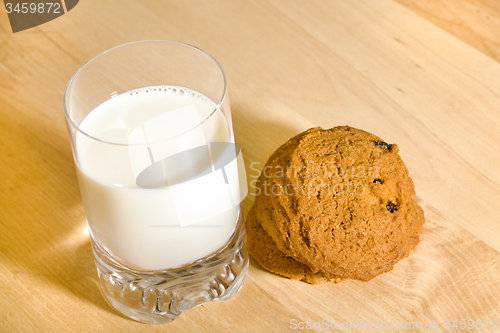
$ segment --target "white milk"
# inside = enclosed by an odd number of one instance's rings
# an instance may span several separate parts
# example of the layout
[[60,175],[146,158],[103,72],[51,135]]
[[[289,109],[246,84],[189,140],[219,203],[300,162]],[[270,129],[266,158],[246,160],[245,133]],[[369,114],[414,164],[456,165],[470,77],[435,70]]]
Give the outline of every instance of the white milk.
[[[138,270],[161,270],[186,264],[208,255],[225,245],[234,230],[238,217],[240,200],[235,162],[225,168],[225,179],[220,169],[193,181],[183,182],[186,164],[162,165],[168,182],[156,188],[141,188],[136,183],[137,176],[147,167],[160,160],[191,148],[203,146],[208,142],[234,142],[226,119],[219,110],[201,125],[192,130],[195,123],[208,117],[216,107],[215,103],[203,95],[189,89],[171,86],[154,86],[120,94],[96,107],[80,124],[80,129],[91,136],[106,142],[101,142],[78,132],[76,140],[77,168],[83,203],[92,237],[120,263],[130,268]],[[196,172],[201,172],[207,168],[201,167]]]

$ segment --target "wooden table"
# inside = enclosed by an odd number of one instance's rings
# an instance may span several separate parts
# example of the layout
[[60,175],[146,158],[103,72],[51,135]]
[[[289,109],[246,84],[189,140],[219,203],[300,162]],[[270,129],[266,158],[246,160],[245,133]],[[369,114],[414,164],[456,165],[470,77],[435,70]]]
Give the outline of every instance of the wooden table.
[[[33,29],[12,34],[5,10],[0,9],[0,332],[283,332],[325,319],[343,327],[343,331],[365,331],[390,321],[392,325],[422,322],[424,328],[435,321],[443,331],[447,320],[500,319],[500,210],[500,3],[496,0],[426,0],[200,1],[195,2],[138,0],[107,1],[85,0],[65,15]],[[228,79],[236,140],[243,149],[249,181],[255,179],[271,152],[290,137],[312,126],[332,127],[346,124],[369,131],[398,146],[414,181],[427,220],[417,249],[390,272],[366,283],[351,281],[313,286],[270,274],[253,261],[244,287],[236,297],[224,303],[211,302],[182,314],[174,323],[152,327],[122,317],[106,304],[99,290],[61,102],[63,91],[71,75],[89,58],[115,45],[142,39],[168,39],[186,42],[208,51],[223,65]],[[244,202],[245,214],[252,205],[252,194]],[[346,327],[346,323],[364,320],[364,325]],[[453,327],[449,331],[464,331]]]

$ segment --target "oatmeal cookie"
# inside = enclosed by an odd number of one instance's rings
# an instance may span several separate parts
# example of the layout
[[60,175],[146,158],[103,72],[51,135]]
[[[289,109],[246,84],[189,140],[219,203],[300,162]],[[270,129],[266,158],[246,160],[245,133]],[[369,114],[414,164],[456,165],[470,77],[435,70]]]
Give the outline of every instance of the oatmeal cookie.
[[424,221],[423,211],[414,200],[414,185],[402,160],[398,154],[398,145],[388,144],[373,134],[347,126],[341,126],[330,129],[312,128],[294,137],[282,146],[270,157],[257,182],[254,210],[256,219],[277,247],[286,257],[290,257],[310,268],[312,274],[321,273],[327,279],[351,278],[365,281],[392,269],[395,263],[408,255],[417,244]]
[[[252,257],[265,269],[274,273],[293,279],[300,280],[313,284],[318,284],[329,281],[321,272],[313,273],[309,267],[286,255],[277,248],[272,238],[264,230],[255,216],[253,207],[249,212],[245,222],[247,234],[247,239]],[[338,279],[331,279],[337,282]]]

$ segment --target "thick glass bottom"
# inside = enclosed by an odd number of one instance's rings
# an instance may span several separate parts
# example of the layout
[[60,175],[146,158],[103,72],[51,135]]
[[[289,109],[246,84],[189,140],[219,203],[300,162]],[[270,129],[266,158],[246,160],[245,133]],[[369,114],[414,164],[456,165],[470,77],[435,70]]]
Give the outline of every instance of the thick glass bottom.
[[184,311],[212,300],[219,301],[224,301],[234,296],[243,285],[248,269],[249,258],[245,240],[245,231],[241,215],[235,232],[226,246],[216,253],[185,266],[161,271],[147,272],[134,271],[118,263],[92,239],[93,251],[102,290],[110,305],[129,318],[145,323],[156,324],[168,323],[174,320]]

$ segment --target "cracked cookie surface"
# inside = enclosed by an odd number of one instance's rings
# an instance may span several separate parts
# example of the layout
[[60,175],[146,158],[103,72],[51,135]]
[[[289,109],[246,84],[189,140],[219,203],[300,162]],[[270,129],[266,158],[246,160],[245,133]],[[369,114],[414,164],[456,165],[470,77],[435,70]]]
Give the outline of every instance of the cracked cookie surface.
[[255,218],[280,252],[309,268],[313,274],[321,273],[327,280],[351,278],[365,281],[392,269],[395,263],[408,255],[417,244],[424,220],[423,212],[414,199],[414,186],[407,169],[398,154],[398,145],[386,143],[375,135],[346,125],[330,129],[312,128],[292,138],[273,153],[263,170],[256,184]]
[[[286,255],[278,249],[272,238],[267,234],[258,221],[252,208],[249,213],[245,222],[247,234],[247,239],[250,246],[250,252],[253,258],[265,269],[272,272],[289,278],[303,281],[312,284],[320,284],[329,280],[320,272],[315,273],[306,265],[299,262],[293,258]],[[334,278],[332,281],[338,282]]]

